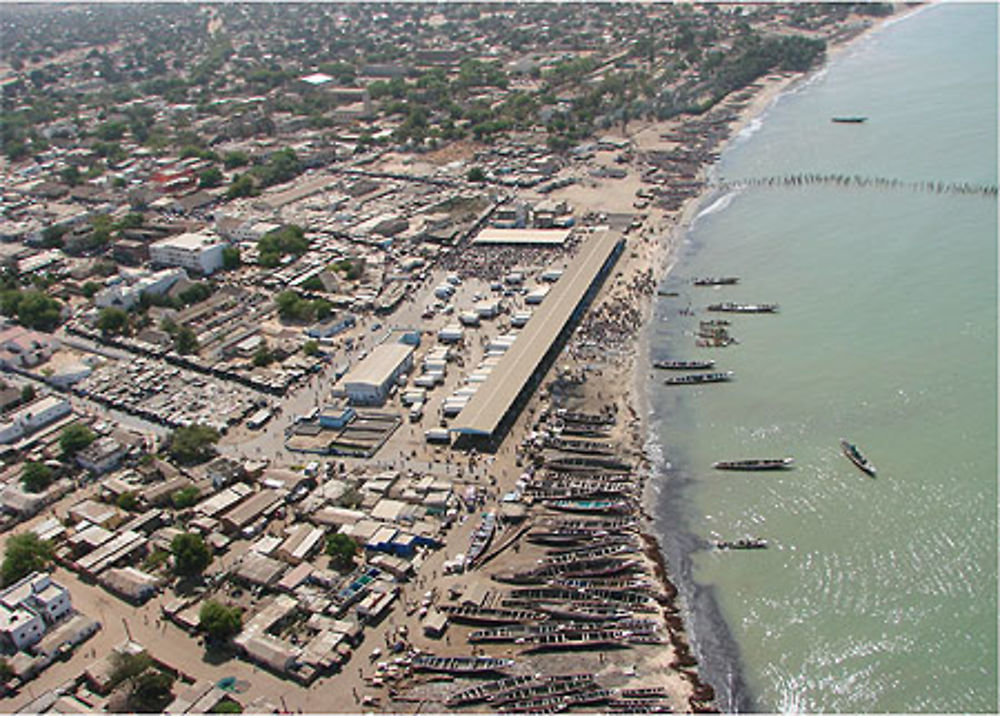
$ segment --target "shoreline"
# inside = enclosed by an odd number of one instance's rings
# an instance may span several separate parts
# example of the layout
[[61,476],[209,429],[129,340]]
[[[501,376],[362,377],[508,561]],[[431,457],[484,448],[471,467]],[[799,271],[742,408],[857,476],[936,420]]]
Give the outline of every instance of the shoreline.
[[[641,536],[647,547],[647,555],[655,565],[655,575],[671,598],[670,604],[680,614],[665,613],[672,645],[676,628],[695,655],[687,654],[695,675],[691,683],[712,707],[719,708],[715,700],[719,693],[704,668],[695,625],[694,598],[696,585],[692,582],[685,591],[678,575],[680,566],[669,560],[663,536],[656,531],[656,510],[660,495],[656,470],[657,464],[651,453],[653,443],[650,399],[648,394],[651,366],[650,324],[656,293],[640,307],[642,318],[632,368],[632,374],[624,400],[636,419],[641,445],[635,446],[640,455],[644,482],[641,504]],[[874,19],[870,25],[853,35],[829,44],[822,64],[805,73],[768,75],[757,82],[763,85],[756,90],[731,124],[727,135],[715,150],[720,156],[741,138],[741,133],[766,114],[782,95],[810,81],[828,68],[831,63],[859,42],[885,27],[907,18],[930,5],[920,5],[913,7],[905,7],[887,17]],[[660,224],[669,223],[667,230],[657,240],[650,268],[654,286],[659,287],[680,261],[678,250],[702,210],[708,206],[719,190],[709,179],[719,163],[718,159],[699,166],[697,179],[707,181],[702,191],[684,201],[672,217],[664,217]],[[750,693],[738,693],[729,688],[729,702],[742,701],[748,709],[753,709]],[[742,666],[738,653],[734,658],[736,673],[730,676],[730,684],[742,683]],[[653,128],[672,124],[669,120],[665,123],[654,123]]]

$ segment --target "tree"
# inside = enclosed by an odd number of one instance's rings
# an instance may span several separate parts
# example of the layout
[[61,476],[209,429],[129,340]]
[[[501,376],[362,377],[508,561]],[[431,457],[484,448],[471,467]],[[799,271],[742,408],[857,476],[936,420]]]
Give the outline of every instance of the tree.
[[58,326],[61,319],[61,304],[37,289],[29,289],[24,291],[15,291],[15,297],[13,303],[4,300],[4,312],[8,314],[8,309],[13,309],[10,313],[16,314],[18,322],[25,327],[42,331],[52,331]]
[[223,642],[239,633],[242,627],[242,611],[237,607],[228,607],[214,600],[208,600],[202,604],[199,614],[199,628],[206,633],[211,641]]
[[21,403],[28,403],[32,401],[37,396],[37,392],[34,386],[29,383],[22,388],[21,393]]
[[242,706],[236,701],[229,699],[224,699],[209,710],[209,713],[228,714],[236,714],[243,713]]
[[194,576],[202,573],[212,560],[212,556],[207,546],[201,536],[193,533],[183,533],[175,536],[171,543],[171,550],[175,561],[174,568],[176,573],[182,576]]
[[44,491],[51,483],[53,479],[53,470],[42,462],[27,462],[22,472],[21,479],[22,484],[25,490],[32,493],[38,493]]
[[193,331],[189,326],[183,325],[178,328],[174,336],[174,348],[180,355],[185,355],[197,352],[199,346],[197,337]]
[[304,355],[311,357],[316,357],[321,353],[318,341],[314,340],[310,340],[305,342],[302,348]]
[[139,713],[162,713],[165,708],[173,699],[172,688],[174,681],[174,677],[167,673],[151,669],[144,672],[134,679],[128,699],[128,706],[130,710]]
[[127,332],[129,321],[128,313],[122,309],[112,306],[101,309],[95,325],[101,332],[104,337],[115,335],[121,335]]
[[113,687],[126,683],[128,693],[126,706],[129,710],[141,713],[160,713],[172,698],[171,692],[174,678],[169,675],[154,668],[152,658],[144,651],[133,653],[114,651],[111,657],[112,669],[108,679]]
[[249,164],[249,157],[244,151],[232,151],[226,153],[223,157],[223,162],[226,169],[231,170]]
[[241,258],[239,249],[235,247],[227,247],[222,250],[223,268],[227,270],[237,269],[241,264]]
[[253,365],[259,367],[264,367],[270,364],[274,359],[274,357],[266,342],[262,342],[256,350],[253,356]]
[[82,285],[82,289],[83,295],[87,298],[92,298],[100,289],[100,284],[96,282],[92,281],[88,281]]
[[0,658],[0,684],[8,682],[14,675],[14,671],[7,660],[8,659]]
[[95,434],[87,427],[78,423],[73,423],[62,430],[59,443],[64,458],[70,458],[78,452],[91,444],[96,438]]
[[214,456],[215,452],[214,445],[220,438],[218,431],[207,426],[196,424],[191,426],[179,427],[170,436],[167,450],[172,459],[183,465],[191,465],[204,462]]
[[483,183],[486,179],[486,175],[483,169],[477,166],[470,169],[467,176],[468,181],[478,183]]
[[53,556],[53,550],[50,542],[40,539],[34,532],[28,532],[18,535],[12,536],[7,540],[4,559],[0,571],[0,575],[5,586],[14,583],[33,572],[44,570],[51,563]]
[[119,495],[116,501],[117,506],[128,511],[136,511],[139,507],[139,501],[137,493],[133,491],[127,491]]
[[222,171],[217,167],[209,167],[201,172],[199,176],[199,184],[200,188],[212,188],[220,186],[223,182],[224,177]]
[[235,175],[228,189],[226,195],[228,199],[231,199],[256,195],[258,193],[252,178],[249,173],[239,175]]
[[331,563],[338,569],[342,570],[348,568],[353,565],[353,559],[357,550],[357,544],[349,536],[339,533],[330,536],[327,540],[326,549],[326,554],[331,557]]
[[197,503],[201,495],[200,490],[194,486],[189,486],[174,491],[171,495],[171,501],[174,507],[179,510],[191,507]]

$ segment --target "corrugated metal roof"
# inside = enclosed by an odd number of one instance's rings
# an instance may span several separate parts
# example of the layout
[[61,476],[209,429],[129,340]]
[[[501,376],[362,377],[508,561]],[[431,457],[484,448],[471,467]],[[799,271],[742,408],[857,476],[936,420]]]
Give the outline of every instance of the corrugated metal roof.
[[519,393],[581,301],[600,270],[622,239],[616,234],[605,232],[588,240],[547,297],[545,302],[534,314],[510,349],[505,353],[486,381],[462,411],[460,419],[451,429],[456,432],[486,436],[493,434]]
[[414,350],[413,346],[400,343],[387,343],[374,348],[368,356],[358,364],[342,379],[342,383],[345,387],[351,384],[361,384],[381,386],[388,380],[396,369]]

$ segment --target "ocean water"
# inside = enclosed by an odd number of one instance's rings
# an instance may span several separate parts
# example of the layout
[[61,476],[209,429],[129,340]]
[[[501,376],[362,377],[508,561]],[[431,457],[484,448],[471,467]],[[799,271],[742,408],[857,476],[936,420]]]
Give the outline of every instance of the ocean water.
[[[657,525],[683,593],[694,610],[692,630],[702,665],[724,709],[793,712],[996,712],[997,694],[997,198],[907,187],[822,185],[749,187],[713,196],[688,231],[678,262],[662,286],[681,295],[657,298],[649,330],[651,359],[710,357],[736,377],[730,384],[664,387],[660,370],[650,377],[651,447],[662,455],[657,490]],[[997,184],[997,6],[990,4],[948,4],[928,7],[868,35],[780,99],[727,149],[715,171],[721,180],[811,173],[856,175],[922,182]],[[711,469],[715,459],[794,456],[795,470],[731,474]],[[705,318],[728,318],[738,346],[698,349],[692,332]],[[709,314],[706,304],[723,300],[780,303],[775,315]],[[875,480],[860,472],[839,452],[840,437],[854,441],[879,469]],[[726,552],[707,549],[709,539],[767,538],[769,550]],[[739,275],[738,286],[693,288],[692,276]],[[836,115],[867,115],[865,124],[832,124]]]

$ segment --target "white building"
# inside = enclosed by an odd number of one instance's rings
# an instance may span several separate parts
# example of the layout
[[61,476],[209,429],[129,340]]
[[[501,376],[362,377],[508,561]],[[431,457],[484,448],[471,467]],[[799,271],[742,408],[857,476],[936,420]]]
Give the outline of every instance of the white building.
[[223,266],[223,250],[227,245],[214,235],[202,232],[190,232],[160,240],[150,245],[150,260],[154,265],[165,266],[177,266],[209,275]]
[[412,367],[414,347],[400,343],[389,343],[378,346],[343,378],[342,383],[350,403],[360,405],[381,405],[385,400],[390,388],[397,378]]
[[38,642],[44,635],[49,625],[54,624],[72,611],[70,592],[64,587],[52,581],[50,573],[35,572],[0,592],[0,635],[20,650]]
[[4,420],[0,424],[0,444],[10,443],[34,432],[45,425],[71,413],[71,405],[67,400],[53,396],[46,396],[13,412]]
[[95,303],[99,308],[114,307],[129,309],[139,302],[141,296],[145,293],[161,295],[167,292],[181,278],[187,279],[187,273],[181,268],[172,268],[154,272],[144,271],[128,274],[100,292],[95,297]]

